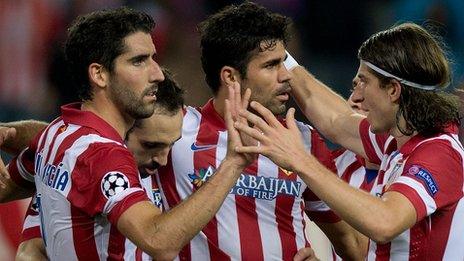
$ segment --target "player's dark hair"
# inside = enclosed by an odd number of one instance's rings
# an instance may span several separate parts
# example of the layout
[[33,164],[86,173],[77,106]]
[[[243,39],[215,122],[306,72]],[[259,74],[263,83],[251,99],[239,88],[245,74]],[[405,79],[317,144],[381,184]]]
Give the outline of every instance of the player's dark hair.
[[92,63],[98,63],[104,66],[110,73],[113,72],[115,59],[124,52],[125,48],[124,38],[131,34],[138,32],[151,33],[155,24],[152,18],[148,15],[144,13],[135,11],[125,7],[122,7],[117,9],[98,11],[87,14],[76,18],[68,30],[68,38],[65,44],[65,54],[70,74],[73,78],[73,83],[81,100],[92,100],[92,94],[89,81],[88,70],[88,66]]
[[212,15],[198,26],[201,38],[201,60],[203,69],[205,73],[205,80],[216,96],[220,85],[220,71],[225,66],[230,66],[238,70],[242,77],[246,79],[246,71],[248,63],[254,54],[275,48],[277,41],[282,41],[285,46],[289,38],[288,27],[291,23],[290,19],[281,15],[271,12],[258,4],[246,2],[239,5],[231,5]]

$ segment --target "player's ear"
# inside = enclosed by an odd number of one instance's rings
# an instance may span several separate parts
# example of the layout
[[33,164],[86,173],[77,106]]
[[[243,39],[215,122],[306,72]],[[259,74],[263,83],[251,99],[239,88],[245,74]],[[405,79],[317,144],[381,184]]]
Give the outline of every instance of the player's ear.
[[234,68],[230,66],[225,66],[221,68],[220,75],[221,85],[228,86],[232,86],[236,81],[240,81],[240,75],[238,71]]
[[99,87],[102,88],[106,87],[108,84],[109,76],[109,72],[105,69],[103,65],[97,63],[93,63],[89,65],[88,69],[89,81]]

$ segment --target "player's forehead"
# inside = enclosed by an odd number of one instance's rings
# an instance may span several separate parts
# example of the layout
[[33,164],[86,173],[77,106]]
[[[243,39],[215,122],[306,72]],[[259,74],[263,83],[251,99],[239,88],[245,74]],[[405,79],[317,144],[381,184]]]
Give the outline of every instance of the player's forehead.
[[144,120],[141,127],[135,134],[144,139],[151,142],[165,143],[169,144],[177,140],[180,134],[182,125],[182,111],[180,110],[174,115],[167,113],[156,113],[149,118]]
[[124,47],[120,57],[125,58],[129,58],[140,55],[147,55],[151,56],[156,54],[156,49],[152,38],[150,34],[140,31],[128,35],[123,39]]
[[284,43],[280,40],[265,40],[260,43],[260,46],[255,49],[250,59],[250,64],[251,62],[256,63],[264,63],[274,59],[277,59],[284,60],[286,56]]

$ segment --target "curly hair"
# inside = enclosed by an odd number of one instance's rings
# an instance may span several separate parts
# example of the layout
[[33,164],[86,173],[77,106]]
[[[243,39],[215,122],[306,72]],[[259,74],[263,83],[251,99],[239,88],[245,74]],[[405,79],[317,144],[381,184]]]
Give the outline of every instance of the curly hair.
[[245,78],[248,63],[253,55],[259,51],[260,52],[274,48],[277,42],[281,40],[285,46],[289,38],[288,28],[291,22],[289,18],[271,12],[258,4],[246,2],[239,5],[230,5],[209,17],[198,26],[201,39],[201,60],[203,69],[205,73],[205,80],[216,96],[220,83],[220,76],[219,74],[223,66],[230,66],[238,70],[241,76]]
[[[396,76],[409,81],[425,85],[437,85],[441,90],[429,91],[412,87],[401,83],[402,88],[399,100],[399,109],[396,116],[396,124],[399,130],[405,135],[411,135],[416,131],[420,134],[427,137],[442,132],[451,123],[460,123],[457,96],[442,91],[451,81],[450,63],[446,57],[445,48],[439,37],[432,34],[420,26],[412,23],[404,23],[373,35],[362,44],[358,52],[358,58],[371,63]],[[370,72],[379,78],[381,88],[386,88],[393,79],[380,74],[369,68]],[[406,126],[402,127],[399,122],[401,116],[405,119]]]
[[139,32],[151,33],[155,25],[154,20],[148,15],[144,13],[135,11],[125,7],[119,9],[96,11],[76,18],[68,30],[68,38],[65,44],[65,55],[69,71],[78,94],[82,100],[92,100],[92,94],[88,77],[88,66],[92,63],[98,63],[103,65],[109,72],[113,72],[115,59],[124,52],[125,47],[124,38],[132,33]]

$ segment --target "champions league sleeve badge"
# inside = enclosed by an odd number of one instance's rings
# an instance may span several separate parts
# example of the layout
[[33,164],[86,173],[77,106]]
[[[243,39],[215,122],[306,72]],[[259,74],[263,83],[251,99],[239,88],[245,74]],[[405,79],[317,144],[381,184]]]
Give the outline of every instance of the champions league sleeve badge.
[[128,179],[123,173],[117,172],[107,172],[102,179],[101,184],[101,189],[103,194],[107,199],[129,188],[130,184]]

